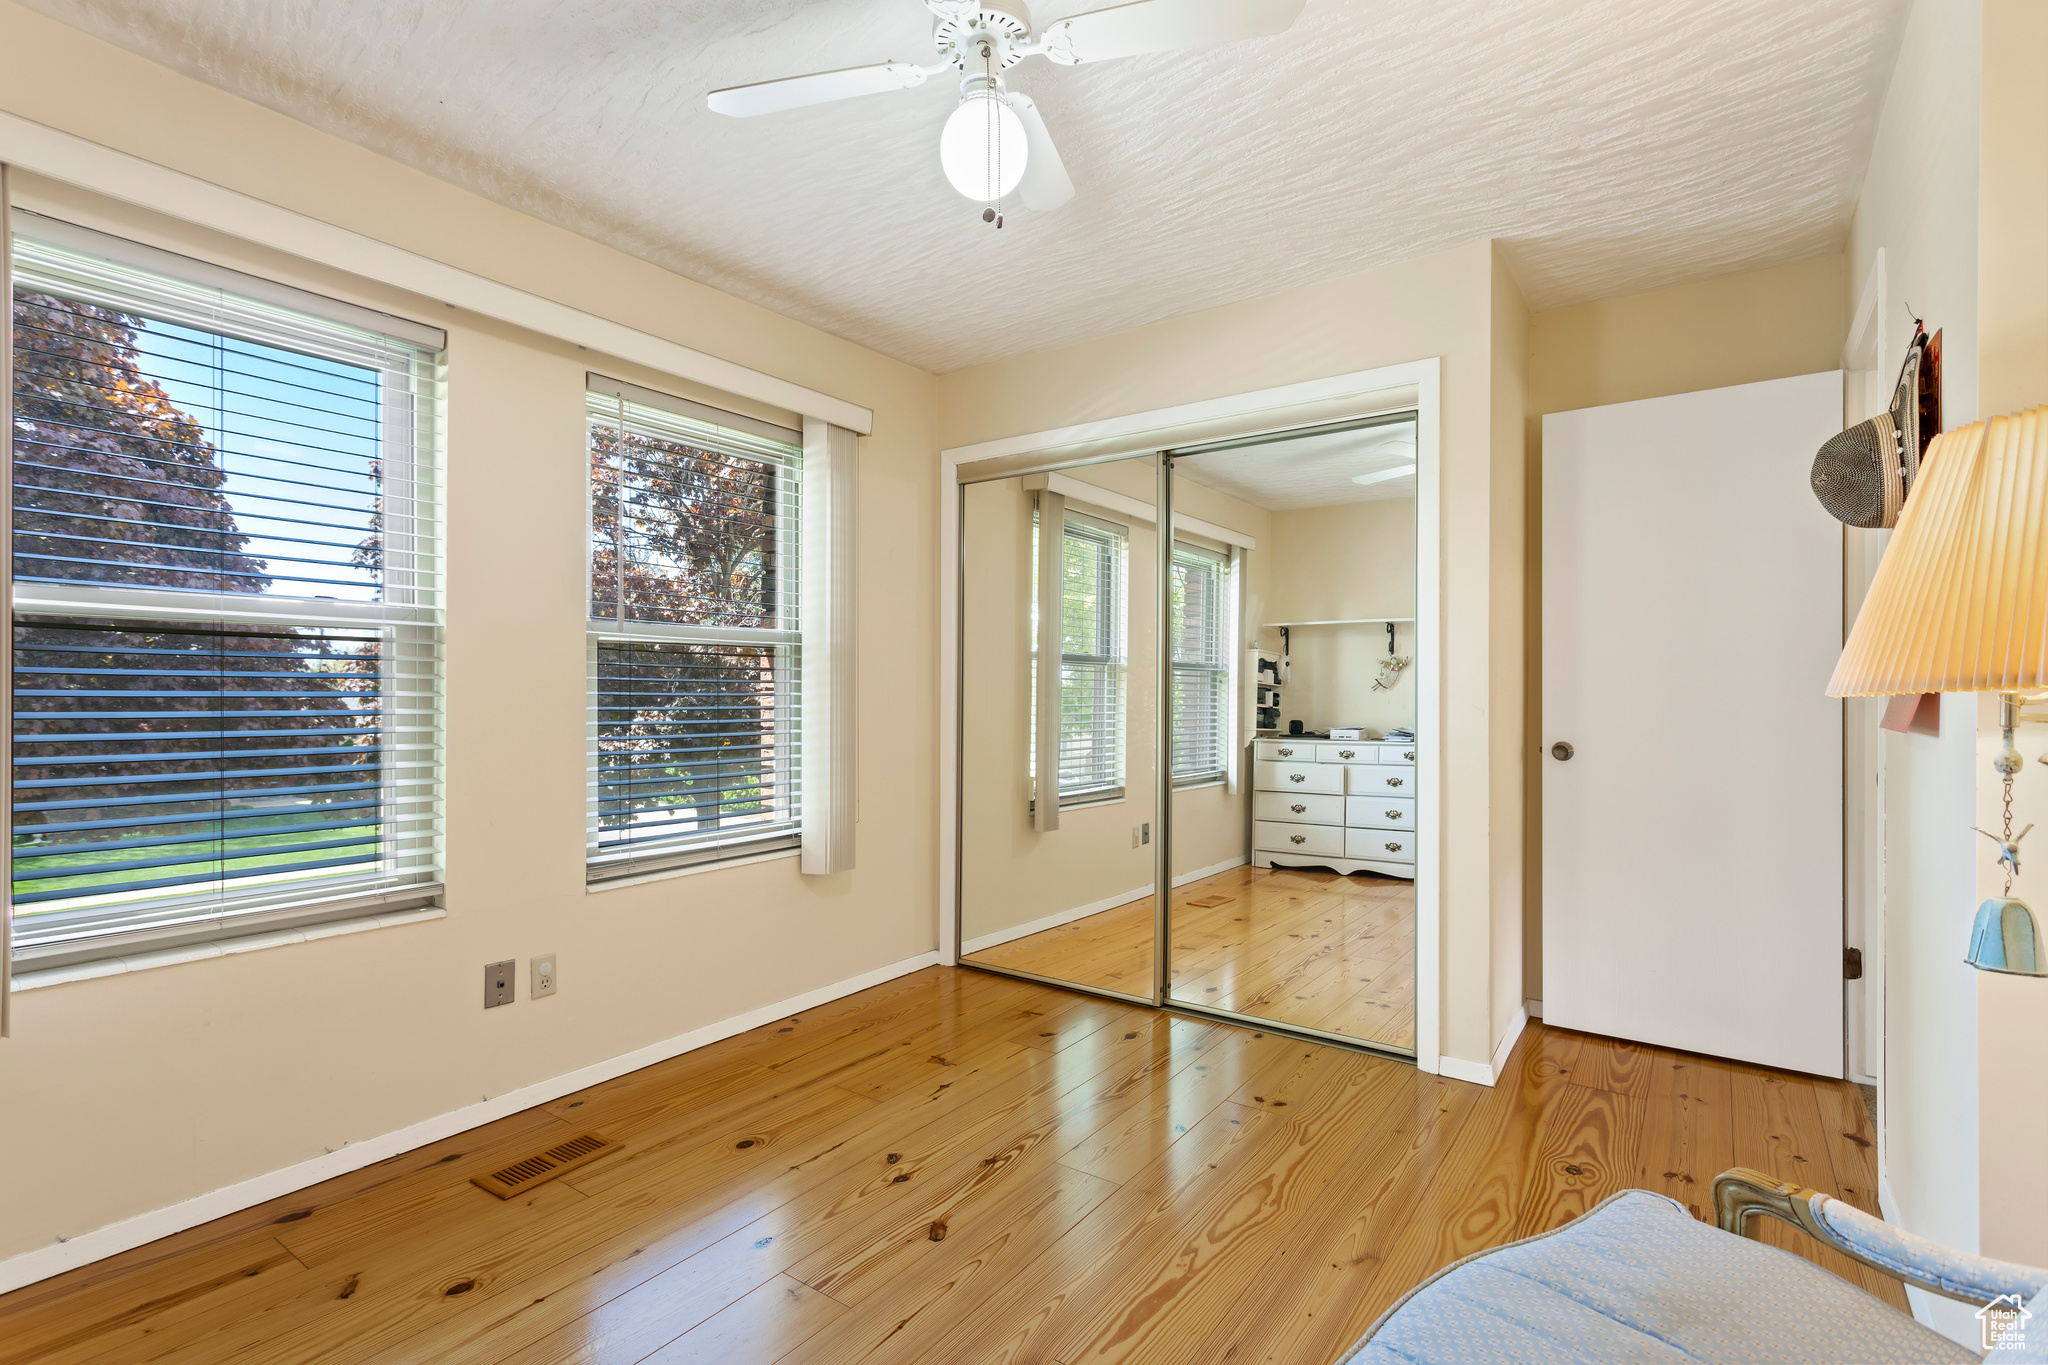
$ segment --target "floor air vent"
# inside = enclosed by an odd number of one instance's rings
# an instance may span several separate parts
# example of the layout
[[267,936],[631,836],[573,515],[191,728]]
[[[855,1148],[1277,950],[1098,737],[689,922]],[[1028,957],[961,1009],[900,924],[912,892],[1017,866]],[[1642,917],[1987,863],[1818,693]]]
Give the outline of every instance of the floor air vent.
[[474,1176],[471,1183],[502,1199],[508,1199],[588,1163],[618,1147],[618,1143],[593,1134],[583,1134],[522,1158],[488,1174]]

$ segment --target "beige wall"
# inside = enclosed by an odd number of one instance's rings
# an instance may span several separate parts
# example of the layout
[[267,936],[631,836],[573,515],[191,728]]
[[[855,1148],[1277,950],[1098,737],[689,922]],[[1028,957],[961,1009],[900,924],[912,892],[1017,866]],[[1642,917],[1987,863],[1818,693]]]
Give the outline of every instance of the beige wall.
[[1528,966],[1526,872],[1529,858],[1525,728],[1527,723],[1526,669],[1528,558],[1527,508],[1530,458],[1524,433],[1530,385],[1530,314],[1497,243],[1491,255],[1491,430],[1489,687],[1492,728],[1490,747],[1490,900],[1493,905],[1490,998],[1492,1038],[1504,1038],[1523,1007]]
[[[1397,625],[1396,652],[1412,659],[1392,689],[1373,689],[1388,642],[1383,624],[1299,628],[1289,632],[1289,677],[1282,693],[1282,724],[1297,718],[1310,730],[1359,723],[1380,732],[1416,723],[1415,678],[1416,552],[1416,499],[1400,497],[1272,513],[1271,549],[1265,552],[1272,587],[1262,620],[1293,621],[1412,618]],[[1257,637],[1263,648],[1279,650],[1279,631],[1265,630]]]
[[1846,264],[1842,254],[1829,254],[1777,267],[1538,314],[1530,319],[1530,416],[1812,373],[1838,367],[1845,331]]
[[1528,816],[1523,882],[1523,996],[1542,1000],[1541,827],[1542,732],[1541,727],[1541,418],[1545,414],[1819,372],[1839,367],[1851,296],[1844,256],[1828,255],[1777,267],[1535,315],[1528,319],[1528,388],[1526,421],[1526,637],[1524,644],[1525,763],[1520,772]]
[[[1506,437],[1493,424],[1494,313],[1498,289],[1493,246],[1483,241],[1414,260],[941,377],[941,445],[954,446],[1430,357],[1442,357],[1441,710],[1444,720],[1439,821],[1445,836],[1438,878],[1442,893],[1441,1051],[1448,1057],[1483,1065],[1498,1037],[1492,1013],[1496,857],[1518,856],[1521,822],[1519,783],[1505,802],[1514,817],[1493,830],[1495,722],[1519,745],[1520,700],[1501,718],[1490,677],[1497,613],[1518,621],[1522,606],[1521,561],[1498,573],[1493,562],[1496,495],[1520,525],[1519,484],[1496,490],[1496,442],[1508,441],[1498,461],[1520,467],[1520,430]],[[1499,965],[1519,982],[1519,961]],[[1519,896],[1502,911],[1520,917]]]
[[[2035,0],[1984,0],[1978,239],[1978,411],[1987,416],[2048,404],[2048,82],[2042,79],[2041,58],[2048,50],[2048,7]],[[1980,1248],[1987,1255],[2038,1266],[2048,1265],[2048,1171],[2041,1161],[2048,1111],[2048,982],[1976,973],[1978,1057]],[[1999,743],[1990,698],[1984,698],[1976,766],[1978,826],[1996,830],[2002,795],[1988,764]],[[2031,761],[2015,783],[2014,830],[2034,823],[2048,830],[2048,771]],[[2024,861],[2014,893],[2040,909],[2048,909],[2048,878],[2038,854]],[[1976,847],[1979,896],[2002,894],[2003,883],[1980,841]],[[2048,726],[2023,725],[2017,742],[2030,759],[2042,749]]]
[[[36,990],[16,998],[15,1037],[0,1045],[0,1151],[34,1155],[35,1178],[11,1180],[0,1210],[0,1256],[24,1251],[362,1141],[933,949],[936,943],[934,762],[932,658],[935,650],[935,382],[927,375],[460,191],[0,2],[0,108],[875,409],[875,435],[862,441],[859,871],[804,879],[791,858],[584,893],[583,372],[598,367],[657,387],[700,392],[598,355],[24,177],[21,202],[170,248],[448,328],[447,918],[436,921]],[[551,951],[561,957],[560,995],[483,1012],[478,981],[485,962]]]

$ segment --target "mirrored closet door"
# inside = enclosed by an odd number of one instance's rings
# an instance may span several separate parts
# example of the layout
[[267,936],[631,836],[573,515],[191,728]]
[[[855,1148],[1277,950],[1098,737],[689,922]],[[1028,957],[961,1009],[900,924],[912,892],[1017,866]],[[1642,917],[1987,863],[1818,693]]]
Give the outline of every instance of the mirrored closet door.
[[1157,853],[1158,725],[1156,514],[1158,460],[1150,456],[961,486],[959,906],[961,961],[1154,1003],[1156,984],[1154,870]]
[[1412,1055],[1415,1037],[1416,610],[1416,432],[1413,414],[1396,414],[1321,430],[1171,453],[1174,546],[1170,570],[1172,798],[1169,1001]]

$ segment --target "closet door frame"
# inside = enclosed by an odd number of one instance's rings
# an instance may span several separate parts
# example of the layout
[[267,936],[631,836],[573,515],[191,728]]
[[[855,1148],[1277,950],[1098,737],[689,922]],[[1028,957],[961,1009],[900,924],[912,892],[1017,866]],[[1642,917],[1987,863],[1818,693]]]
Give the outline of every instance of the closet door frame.
[[1156,669],[1155,906],[1154,979],[1151,999],[961,960],[962,674],[964,548],[961,533],[966,485],[1142,456],[1156,458],[1159,572],[1156,576],[1154,610],[1158,640],[1165,641],[1170,598],[1165,570],[1172,549],[1172,469],[1164,451],[1242,437],[1267,436],[1408,409],[1417,418],[1417,676],[1418,784],[1430,797],[1418,804],[1416,832],[1416,1044],[1413,1062],[1426,1073],[1440,1072],[1440,1005],[1441,577],[1440,360],[1422,360],[942,450],[939,485],[941,588],[939,643],[939,960],[1132,1003],[1139,1003],[1381,1055],[1408,1058],[1360,1040],[1169,1000],[1172,804],[1170,761],[1170,669]]

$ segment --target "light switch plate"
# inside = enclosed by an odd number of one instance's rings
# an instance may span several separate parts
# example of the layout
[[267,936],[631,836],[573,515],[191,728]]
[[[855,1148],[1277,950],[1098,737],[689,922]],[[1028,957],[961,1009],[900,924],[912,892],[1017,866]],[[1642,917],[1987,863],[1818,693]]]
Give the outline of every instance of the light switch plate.
[[516,971],[516,960],[505,960],[486,965],[484,979],[484,1005],[486,1009],[514,1003],[514,975]]
[[555,953],[534,956],[530,961],[530,973],[529,1000],[555,995],[557,987],[557,969]]

